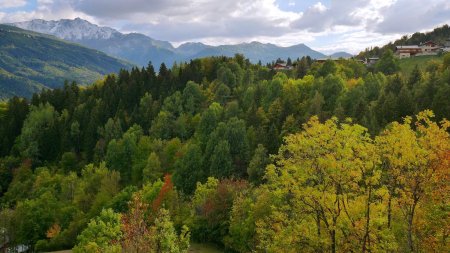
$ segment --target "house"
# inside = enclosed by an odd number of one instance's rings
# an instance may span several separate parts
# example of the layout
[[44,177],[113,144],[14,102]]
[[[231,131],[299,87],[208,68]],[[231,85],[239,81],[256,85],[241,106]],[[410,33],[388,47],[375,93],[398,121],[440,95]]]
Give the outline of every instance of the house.
[[440,46],[435,43],[431,41],[427,41],[429,42],[422,43],[419,47],[421,48],[421,53],[420,51],[419,55],[437,55],[441,48]]
[[327,58],[320,58],[316,60],[317,62],[322,63],[323,63],[329,60],[337,60],[330,57],[325,57]]
[[[450,47],[445,46],[445,47],[443,47],[432,41],[426,41],[428,42],[424,42],[419,45],[408,45],[396,46],[396,50],[395,54],[398,58],[402,59],[403,58],[409,58],[413,56],[439,55],[437,54],[442,51],[446,51],[446,47],[448,51],[450,51]],[[450,46],[450,39],[448,39],[445,44]]]
[[422,46],[433,47],[437,47],[438,45],[432,41],[426,41],[428,42],[424,42],[420,44],[421,46],[422,48]]
[[365,62],[366,65],[368,66],[372,66],[378,62],[379,61],[379,57],[370,57],[372,58],[367,58]]
[[412,56],[414,56],[422,52],[422,50],[419,46],[415,45],[409,45],[405,46],[396,46],[396,51],[395,53],[397,57],[401,59],[404,58],[408,58]]
[[16,253],[20,253],[29,252],[29,247],[25,245],[19,245],[11,247],[9,244],[10,244],[10,239],[8,236],[5,228],[0,228],[0,252],[3,253],[12,253],[12,252]]
[[273,67],[272,69],[275,70],[291,70],[292,68],[292,66],[289,66],[285,64],[287,63],[282,63],[283,62],[279,63],[276,63]]
[[450,38],[446,39],[446,40],[444,44],[444,47],[442,49],[443,52],[450,52]]
[[450,48],[450,38],[446,39],[445,44],[444,42],[444,47],[449,48]]

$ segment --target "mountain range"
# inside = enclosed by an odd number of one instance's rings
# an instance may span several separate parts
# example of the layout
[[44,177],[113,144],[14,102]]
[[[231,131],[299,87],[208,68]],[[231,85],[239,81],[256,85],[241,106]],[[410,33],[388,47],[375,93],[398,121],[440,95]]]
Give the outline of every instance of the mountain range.
[[24,30],[16,27],[5,25],[0,25],[0,100],[16,95],[19,96],[30,97],[33,93],[41,90],[47,88],[49,89],[62,86],[65,80],[74,81],[85,85],[90,84],[107,74],[116,72],[123,68],[128,69],[132,67],[132,64],[126,62],[109,56],[102,52],[73,43],[62,40],[52,36]]
[[175,62],[183,62],[192,59],[213,56],[233,56],[238,53],[244,55],[253,63],[260,61],[264,63],[271,62],[279,58],[284,59],[290,58],[294,59],[309,56],[316,59],[328,57],[337,58],[341,57],[348,58],[350,54],[342,52],[327,56],[302,44],[286,47],[281,47],[273,44],[256,42],[228,45],[212,46],[197,42],[188,42],[175,47],[169,42],[154,39],[142,34],[136,33],[124,34],[112,28],[98,26],[80,18],[74,20],[66,19],[55,21],[46,21],[41,19],[4,25],[0,25],[0,100],[16,95],[30,97],[33,93],[46,88],[53,88],[62,86],[66,80],[71,81],[76,81],[80,84],[89,84],[109,73],[116,72],[122,68],[130,69],[133,65],[146,66],[150,61],[157,69],[162,62],[170,66]]
[[[150,61],[157,67],[163,62],[170,65],[174,62],[180,62],[201,57],[214,56],[233,56],[237,53],[243,54],[253,63],[260,61],[264,63],[272,62],[278,58],[286,59],[289,57],[293,59],[309,56],[312,58],[324,58],[326,55],[314,50],[303,44],[300,44],[288,47],[282,47],[272,44],[266,44],[258,42],[244,43],[233,45],[229,45],[211,46],[196,42],[185,43],[176,48],[169,42],[154,39],[142,34],[136,33],[124,34],[112,28],[98,26],[80,18],[72,20],[68,19],[63,19],[56,21],[47,21],[38,19],[10,24],[20,28],[37,32],[53,35],[59,38],[80,44],[106,53],[110,55],[130,62],[140,66],[146,66]],[[350,57],[350,54],[345,53],[344,57]]]

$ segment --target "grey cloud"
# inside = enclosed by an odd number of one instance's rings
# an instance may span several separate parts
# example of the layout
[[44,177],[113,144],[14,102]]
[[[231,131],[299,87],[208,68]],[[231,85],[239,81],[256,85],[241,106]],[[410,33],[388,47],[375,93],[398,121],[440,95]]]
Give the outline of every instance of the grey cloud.
[[[120,19],[123,21],[123,30],[141,32],[154,37],[174,41],[182,41],[194,39],[216,37],[242,38],[256,36],[267,36],[271,37],[284,35],[292,30],[286,25],[282,27],[278,24],[283,22],[288,23],[287,18],[282,15],[275,16],[264,12],[264,8],[267,8],[267,1],[263,0],[252,1],[242,0],[168,0],[164,1],[148,0],[127,0],[123,1],[111,0],[98,0],[94,1],[82,0],[70,0],[74,10],[83,12],[103,22],[101,23],[107,25]],[[270,8],[278,8],[273,4]]]
[[337,25],[350,26],[356,26],[362,24],[362,18],[357,16],[354,12],[359,8],[362,8],[366,6],[370,3],[370,0],[332,0],[331,5],[322,11],[314,7],[311,7],[303,13],[302,17],[292,23],[291,27],[296,29],[307,30],[311,32],[321,32],[325,30],[333,27]]
[[181,2],[176,0],[166,0],[162,1],[154,0],[127,0],[123,1],[105,0],[71,0],[71,3],[74,9],[96,17],[103,18],[110,18],[125,17],[137,13],[153,13],[158,12],[167,8],[175,4]]
[[435,27],[436,25],[450,21],[450,3],[446,0],[429,1],[417,0],[399,0],[392,5],[379,11],[383,14],[383,20],[374,26],[372,27],[368,27],[368,30],[372,30],[376,32],[384,34],[399,33],[407,33],[414,32],[425,29],[429,29]]
[[171,41],[177,41],[194,40],[200,38],[216,37],[219,38],[249,38],[259,36],[267,36],[272,37],[281,36],[291,31],[288,27],[275,27],[271,22],[242,17],[243,18],[223,19],[219,19],[215,22],[173,22],[153,24],[130,24],[123,27],[124,30],[142,31],[152,37],[161,38]]
[[223,1],[203,0],[93,0],[71,0],[71,3],[74,9],[99,18],[130,18],[135,14],[160,15],[169,17],[186,16],[195,17],[195,15],[204,15],[212,13],[216,15],[223,13],[228,13],[236,9],[240,3],[246,1],[238,0],[227,0]]

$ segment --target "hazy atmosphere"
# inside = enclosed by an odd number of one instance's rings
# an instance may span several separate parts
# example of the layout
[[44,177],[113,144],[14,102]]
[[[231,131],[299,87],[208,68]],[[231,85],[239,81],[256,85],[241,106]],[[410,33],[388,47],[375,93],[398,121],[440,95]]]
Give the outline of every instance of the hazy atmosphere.
[[237,0],[169,0],[165,1],[145,0],[0,0],[0,23],[16,22],[37,19],[53,20],[64,18],[71,19],[79,17],[99,25],[112,27],[122,32],[139,32],[154,38],[172,42],[175,46],[188,41],[202,42],[213,45],[257,41],[285,46],[304,43],[316,50],[326,53],[341,51],[356,53],[367,47],[381,45],[393,40],[401,35],[428,30],[446,23],[450,20],[450,2],[445,0],[433,0],[429,1],[413,0],[327,0],[320,1],[308,0],[257,0],[253,1]]

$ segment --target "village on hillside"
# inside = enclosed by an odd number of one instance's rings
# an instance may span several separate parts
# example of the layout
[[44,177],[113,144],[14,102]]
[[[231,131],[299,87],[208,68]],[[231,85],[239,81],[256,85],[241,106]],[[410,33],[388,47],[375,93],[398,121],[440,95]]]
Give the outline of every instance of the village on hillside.
[[[442,46],[432,41],[424,42],[418,45],[404,45],[396,46],[394,55],[399,59],[423,56],[433,56],[437,55],[441,53],[445,53],[450,52],[450,38],[448,38]],[[291,70],[294,66],[287,63],[283,61],[278,61],[273,65],[272,69],[276,71],[285,70]],[[357,60],[368,66],[374,65],[379,59],[379,57],[370,57],[363,60]],[[340,60],[343,58],[337,58],[328,57],[324,58],[316,59],[317,62],[322,63],[328,60]]]
[[[400,59],[415,57],[426,56],[434,56],[440,53],[445,53],[450,52],[450,38],[448,38],[442,46],[432,41],[423,42],[419,45],[404,45],[396,46],[395,51],[395,56]],[[379,57],[373,57],[365,59],[365,64],[369,66],[375,64],[379,59]]]
[[443,52],[450,52],[450,38],[445,41],[444,45],[439,45],[436,43],[432,41],[428,41],[420,44],[421,45],[408,45],[396,46],[396,49],[395,54],[398,58],[402,59],[405,58],[409,58],[413,56],[419,56],[438,55],[438,53]]

